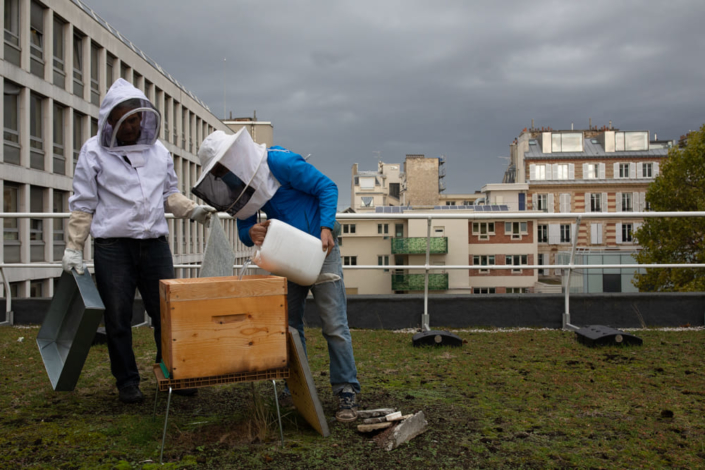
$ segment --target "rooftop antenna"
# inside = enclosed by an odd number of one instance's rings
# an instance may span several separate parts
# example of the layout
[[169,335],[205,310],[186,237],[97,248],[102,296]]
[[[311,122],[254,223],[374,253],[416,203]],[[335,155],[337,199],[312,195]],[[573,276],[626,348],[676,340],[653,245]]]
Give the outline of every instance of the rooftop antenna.
[[226,108],[226,86],[227,82],[226,69],[226,58],[224,58],[223,61],[224,81],[224,115],[223,113],[224,119],[227,119]]

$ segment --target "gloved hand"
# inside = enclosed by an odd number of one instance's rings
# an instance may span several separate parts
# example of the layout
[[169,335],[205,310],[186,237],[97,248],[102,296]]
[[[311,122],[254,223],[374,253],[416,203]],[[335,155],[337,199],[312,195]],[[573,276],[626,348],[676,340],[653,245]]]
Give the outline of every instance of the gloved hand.
[[72,269],[75,269],[78,274],[83,274],[85,267],[83,260],[83,252],[79,250],[65,249],[65,251],[62,260],[62,266],[64,270],[68,273],[70,273]]
[[207,226],[209,225],[210,218],[212,214],[217,212],[216,208],[206,205],[199,205],[194,207],[189,217],[190,219]]

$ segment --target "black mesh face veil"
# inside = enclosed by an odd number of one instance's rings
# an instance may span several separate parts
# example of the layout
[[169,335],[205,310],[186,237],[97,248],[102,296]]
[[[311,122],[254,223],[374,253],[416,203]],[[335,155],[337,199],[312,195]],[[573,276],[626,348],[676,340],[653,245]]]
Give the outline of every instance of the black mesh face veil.
[[110,123],[110,119],[106,119],[101,134],[101,146],[108,148],[113,148],[117,145],[116,136],[120,125],[133,115],[140,114],[140,134],[138,140],[132,145],[151,145],[157,140],[160,127],[161,116],[151,103],[147,100],[136,98],[132,98],[116,105],[113,109],[125,108],[129,109],[113,127]]
[[255,189],[245,183],[236,175],[221,165],[217,164],[202,179],[202,180],[197,186],[192,188],[192,193],[199,197],[215,208],[219,211],[226,212],[235,217],[238,212],[248,203],[255,192]]

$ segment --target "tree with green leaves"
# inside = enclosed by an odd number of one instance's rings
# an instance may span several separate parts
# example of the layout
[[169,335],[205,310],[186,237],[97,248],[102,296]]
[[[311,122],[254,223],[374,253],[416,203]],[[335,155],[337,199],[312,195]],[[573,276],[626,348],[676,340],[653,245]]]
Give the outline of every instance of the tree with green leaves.
[[[651,210],[663,212],[696,211],[705,211],[705,124],[700,130],[689,133],[686,139],[682,139],[683,144],[671,149],[665,162],[661,163],[661,172],[649,187],[645,197]],[[705,263],[705,218],[688,217],[676,218],[647,218],[635,234],[641,249],[636,257],[640,264],[660,263]],[[657,292],[682,292],[705,291],[705,268],[665,268],[663,269],[647,269],[645,273],[636,275],[634,282],[640,291]]]

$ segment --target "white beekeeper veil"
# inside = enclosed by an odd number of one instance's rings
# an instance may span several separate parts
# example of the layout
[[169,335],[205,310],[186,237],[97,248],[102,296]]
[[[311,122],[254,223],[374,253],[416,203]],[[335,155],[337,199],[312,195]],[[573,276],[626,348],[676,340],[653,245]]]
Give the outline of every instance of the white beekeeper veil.
[[[102,102],[99,113],[98,142],[106,150],[124,155],[129,155],[134,167],[143,162],[141,151],[152,146],[158,138],[161,118],[159,113],[147,98],[144,93],[125,80],[121,78],[113,83]],[[139,114],[139,135],[135,143],[125,144],[118,140],[118,132],[122,126],[134,121],[129,119]],[[116,122],[111,123],[110,114],[117,109],[127,110]]]
[[215,131],[203,140],[198,152],[202,167],[201,176],[192,190],[193,193],[220,211],[224,211],[241,220],[256,214],[276,192],[281,185],[271,172],[267,163],[267,152],[265,144],[256,144],[244,127],[232,136],[222,131]]

